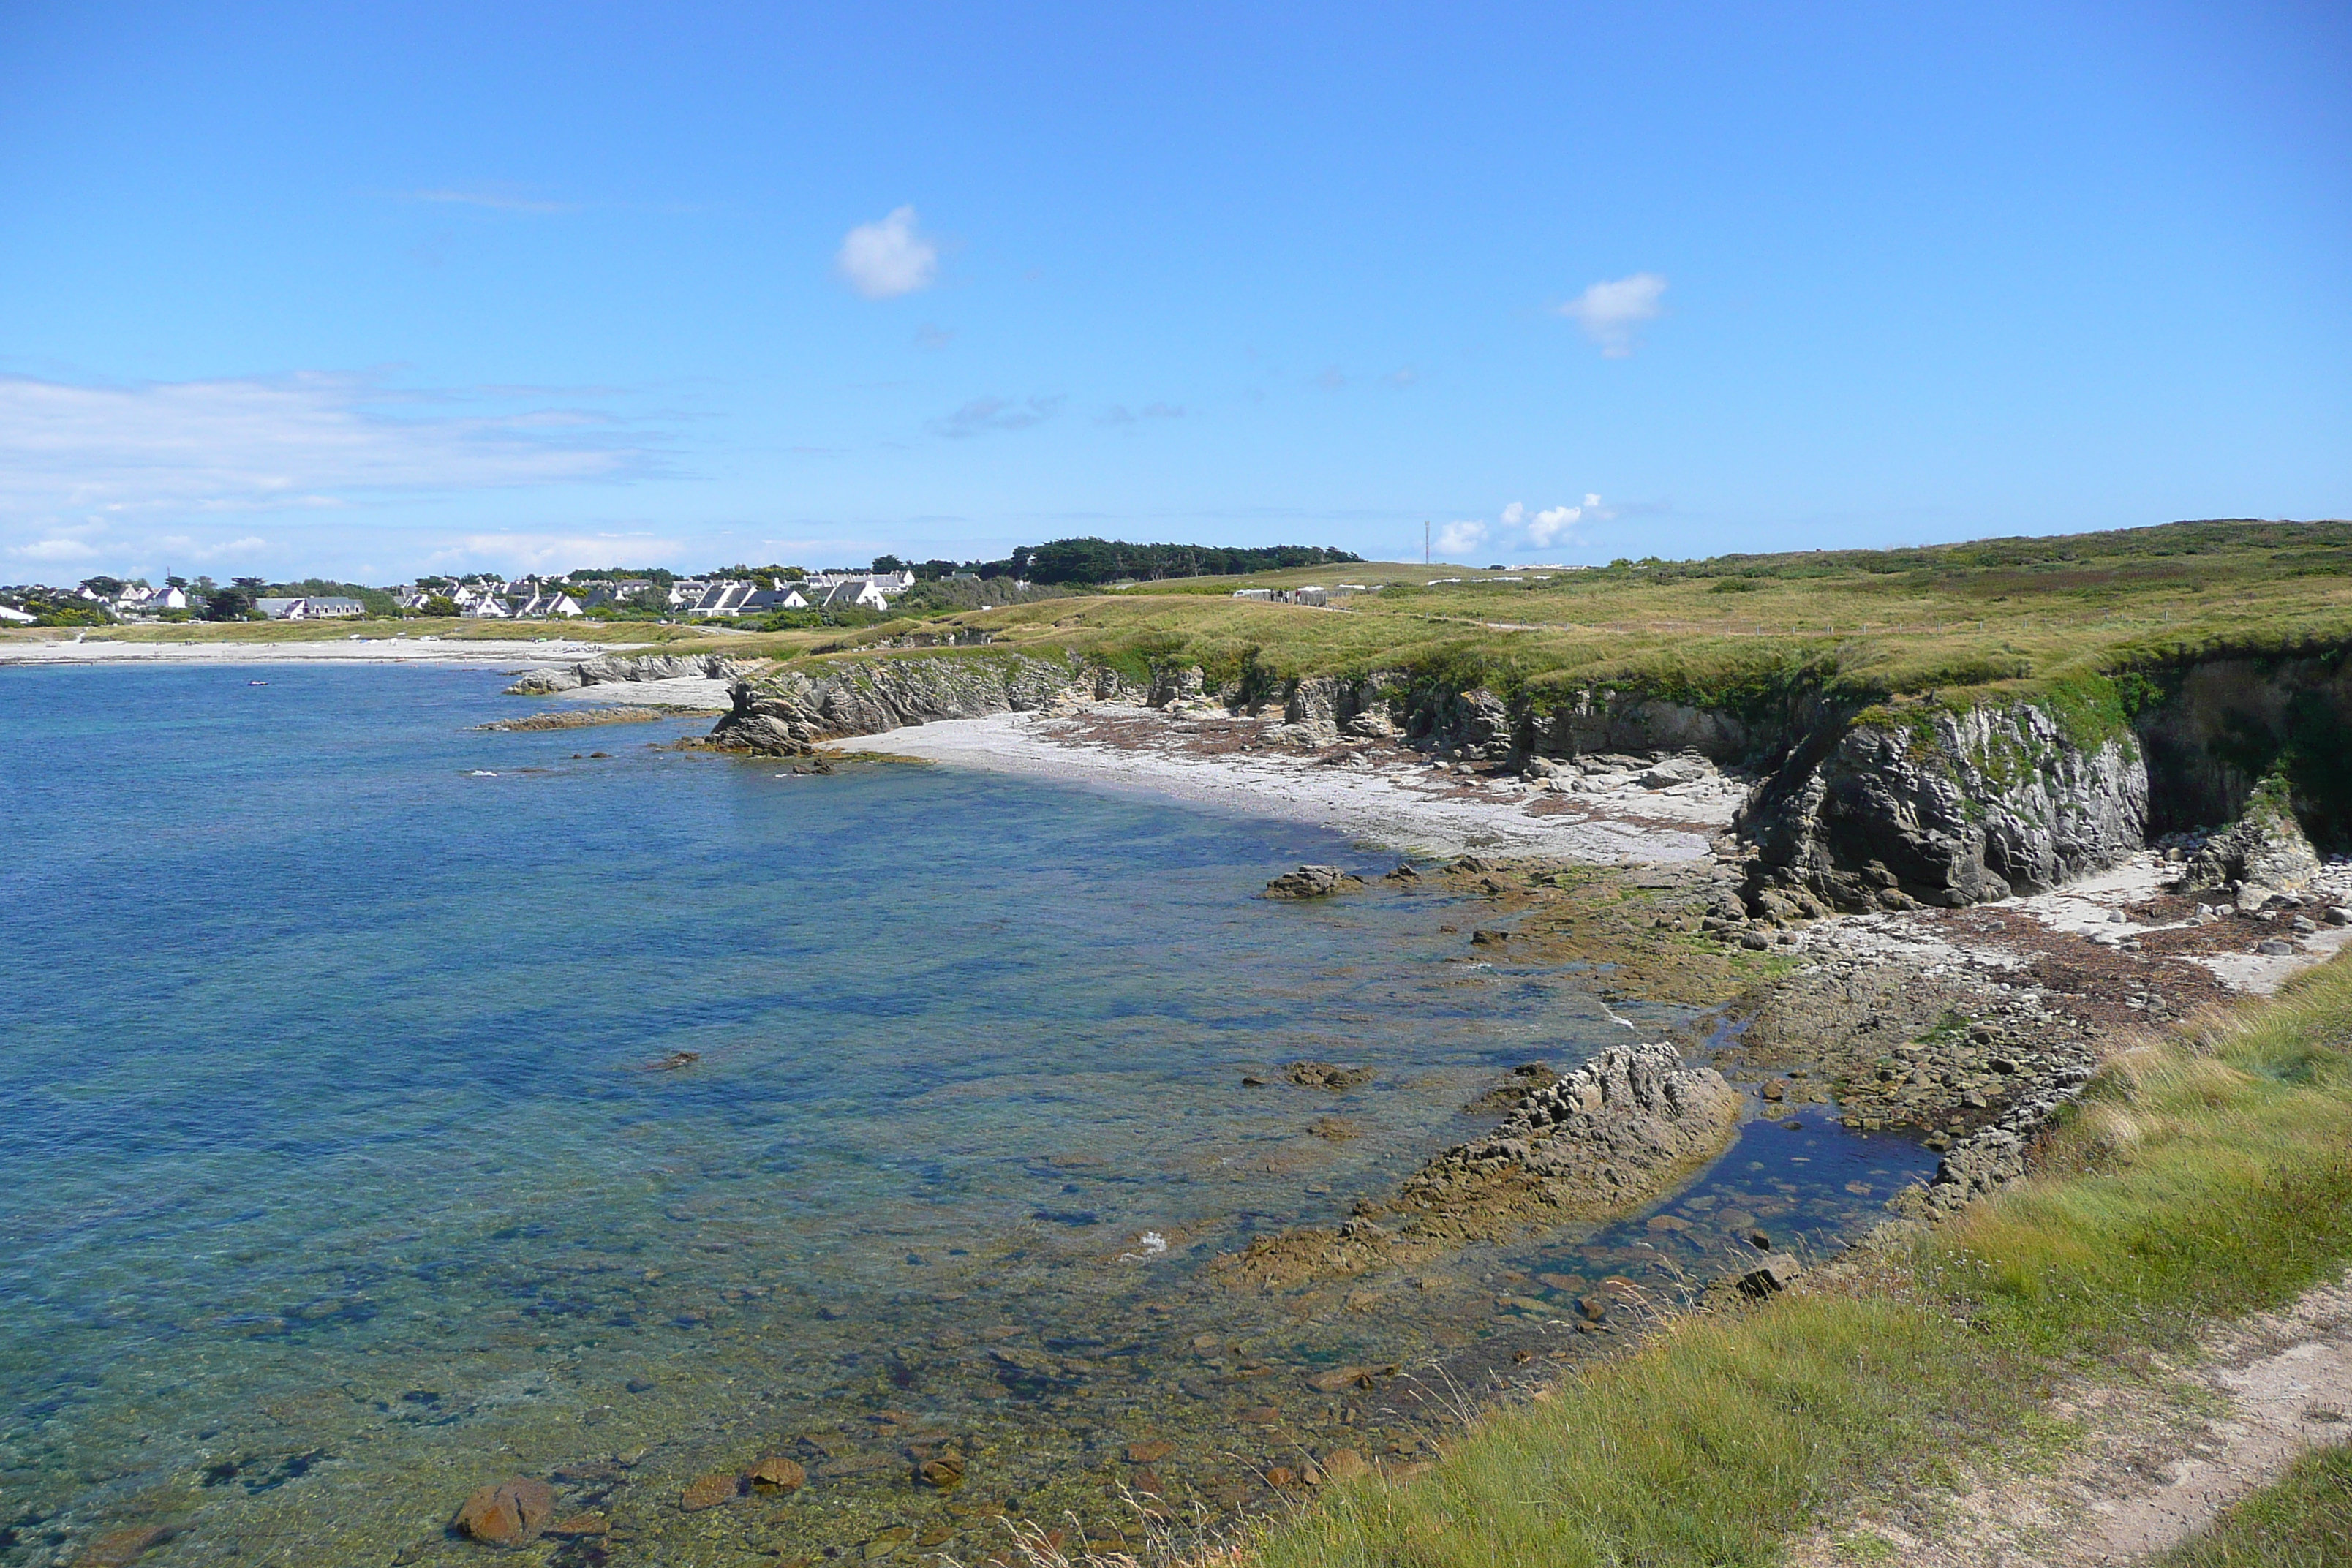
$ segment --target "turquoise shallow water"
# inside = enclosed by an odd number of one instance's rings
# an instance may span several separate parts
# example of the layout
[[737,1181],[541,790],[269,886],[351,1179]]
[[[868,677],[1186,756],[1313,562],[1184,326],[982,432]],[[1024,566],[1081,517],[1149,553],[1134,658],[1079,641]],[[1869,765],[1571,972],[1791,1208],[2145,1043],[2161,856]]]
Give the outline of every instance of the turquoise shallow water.
[[[1652,1281],[1707,1268],[1725,1242],[1714,1214],[1827,1228],[1919,1166],[1908,1144],[1761,1126],[1675,1212],[1695,1223],[1538,1240],[1306,1306],[1233,1293],[1202,1269],[1258,1229],[1332,1219],[1479,1126],[1460,1107],[1517,1061],[1572,1062],[1617,1034],[1575,974],[1465,969],[1441,897],[1392,890],[1305,908],[1251,896],[1302,859],[1384,870],[1388,859],[1323,832],[963,772],[866,765],[821,778],[658,747],[698,722],[488,734],[467,727],[520,710],[488,670],[278,668],[0,671],[4,1049],[0,1049],[0,1562],[58,1563],[110,1528],[176,1530],[145,1562],[458,1562],[480,1552],[443,1531],[471,1487],[515,1471],[562,1476],[564,1508],[607,1515],[609,1537],[532,1550],[553,1563],[770,1561],[824,1551],[982,1557],[1008,1511],[1117,1530],[1129,1442],[1171,1441],[1150,1479],[1215,1510],[1266,1501],[1265,1468],[1339,1446],[1409,1454],[1439,1419],[1405,1392],[1321,1394],[1316,1369],[1547,1345],[1566,1327],[1490,1301],[1545,1273]],[[793,1498],[681,1514],[685,1479],[793,1453],[814,1479]],[[1362,1063],[1378,1076],[1344,1096],[1239,1079],[1300,1057]],[[943,1495],[910,1477],[944,1443],[968,1458],[969,1480]]]

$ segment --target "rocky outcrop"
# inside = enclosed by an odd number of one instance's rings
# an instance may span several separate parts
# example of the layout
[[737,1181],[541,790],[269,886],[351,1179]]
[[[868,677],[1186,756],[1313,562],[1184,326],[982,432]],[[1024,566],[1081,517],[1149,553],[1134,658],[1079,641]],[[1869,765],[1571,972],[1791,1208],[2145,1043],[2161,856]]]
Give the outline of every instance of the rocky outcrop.
[[887,656],[786,669],[735,686],[732,707],[706,741],[709,748],[770,754],[804,754],[816,743],[937,721],[1046,709],[1078,701],[1137,700],[1141,694],[1115,671],[1072,661],[992,652],[951,657]]
[[1724,1146],[1741,1114],[1744,1100],[1713,1068],[1686,1068],[1671,1045],[1612,1046],[1581,1068],[1521,1100],[1506,1121],[1486,1137],[1445,1152],[1404,1184],[1392,1213],[1452,1214],[1480,1207],[1496,1186],[1523,1194],[1564,1220],[1619,1213],[1655,1194],[1669,1177],[1711,1157]]
[[530,671],[505,689],[509,695],[548,695],[598,684],[688,679],[736,680],[744,668],[721,655],[683,655],[606,656],[569,666]]
[[1799,749],[1751,798],[1738,824],[1759,851],[1748,889],[1748,902],[1762,914],[1810,913],[1822,905],[1850,910],[1930,905],[1955,907],[2050,888],[2115,862],[2144,843],[2149,784],[2140,749],[2127,731],[2083,742],[2045,708],[2023,701],[1864,720]]
[[2229,827],[2210,837],[2189,863],[2187,884],[2191,889],[2228,888],[2241,910],[2259,910],[2273,897],[2307,887],[2320,869],[2319,858],[2291,807],[2284,783],[2273,779],[2257,787],[2249,798],[2244,815]]
[[1303,865],[1273,879],[1265,887],[1264,897],[1276,900],[1301,900],[1328,897],[1363,885],[1362,880],[1338,867],[1323,865]]
[[1436,1156],[1385,1203],[1360,1201],[1354,1217],[1335,1229],[1307,1226],[1261,1238],[1213,1264],[1213,1273],[1232,1287],[1276,1290],[1357,1274],[1381,1265],[1405,1265],[1473,1241],[1495,1239],[1533,1226],[1618,1216],[1659,1195],[1713,1159],[1732,1139],[1743,1111],[1744,1100],[1713,1069],[1686,1068],[1670,1045],[1610,1047],[1582,1068],[1523,1098],[1507,1120],[1489,1135]]

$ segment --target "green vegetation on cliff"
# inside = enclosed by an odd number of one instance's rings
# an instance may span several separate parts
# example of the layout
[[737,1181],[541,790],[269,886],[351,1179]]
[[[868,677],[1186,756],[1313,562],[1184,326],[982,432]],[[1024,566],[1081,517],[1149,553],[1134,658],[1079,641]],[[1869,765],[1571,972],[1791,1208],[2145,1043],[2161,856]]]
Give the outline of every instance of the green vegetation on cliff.
[[[1250,1544],[1264,1568],[1353,1568],[1360,1564],[1719,1565],[1780,1563],[1792,1540],[1886,1501],[1925,1507],[1965,1482],[1961,1466],[2005,1464],[2073,1441],[2075,1420],[2053,1403],[2061,1384],[2082,1380],[2165,1396],[2166,1362],[2188,1358],[2212,1321],[2280,1305],[2352,1262],[2352,961],[2340,959],[2290,984],[2278,999],[2124,1055],[2110,1065],[2053,1132],[2039,1173],[1837,1279],[1756,1310],[1702,1315],[1668,1326],[1633,1353],[1567,1381],[1541,1400],[1481,1419],[1427,1475],[1391,1483],[1374,1477],[1334,1487],[1313,1507]],[[2294,1529],[2326,1530],[2325,1510],[2300,1510]],[[2208,1552],[2188,1562],[2257,1561]]]

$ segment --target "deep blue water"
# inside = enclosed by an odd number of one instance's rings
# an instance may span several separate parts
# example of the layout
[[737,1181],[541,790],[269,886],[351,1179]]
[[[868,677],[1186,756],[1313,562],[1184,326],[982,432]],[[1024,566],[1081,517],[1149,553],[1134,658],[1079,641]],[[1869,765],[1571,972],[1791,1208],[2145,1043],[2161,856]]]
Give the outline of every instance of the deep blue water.
[[[1570,1063],[1611,1037],[1574,976],[1466,971],[1437,897],[1391,890],[1307,908],[1253,898],[1269,876],[1307,859],[1384,870],[1388,859],[1322,831],[974,773],[896,764],[782,777],[775,765],[665,749],[703,721],[517,734],[468,728],[528,709],[492,670],[270,668],[1,669],[0,1215],[0,1562],[63,1562],[91,1531],[129,1521],[184,1529],[152,1562],[462,1561],[442,1527],[467,1489],[503,1473],[626,1462],[627,1485],[573,1489],[615,1518],[611,1560],[692,1563],[858,1541],[904,1517],[971,1561],[988,1510],[1039,1499],[1139,1429],[1211,1431],[1263,1392],[1247,1365],[1406,1358],[1499,1268],[1570,1268],[1540,1248],[1434,1272],[1394,1301],[1303,1316],[1223,1290],[1202,1268],[1261,1228],[1332,1219],[1472,1130],[1458,1108],[1501,1068],[1535,1056]],[[677,1480],[803,1439],[850,1456],[787,1508],[676,1516]],[[970,1502],[921,1494],[869,1423],[890,1409],[952,1428],[975,1453]],[[1238,1079],[1299,1057],[1366,1063],[1379,1078],[1345,1098]],[[1598,1237],[1585,1270],[1634,1267],[1659,1244],[1703,1252],[1705,1228]],[[1892,1184],[1908,1168],[1850,1140],[1823,1153]],[[1044,1383],[988,1352],[1017,1343],[1063,1360]],[[1789,1170],[1748,1177],[1744,1143],[1717,1176],[1763,1190]],[[1353,1137],[1311,1135],[1335,1111]]]

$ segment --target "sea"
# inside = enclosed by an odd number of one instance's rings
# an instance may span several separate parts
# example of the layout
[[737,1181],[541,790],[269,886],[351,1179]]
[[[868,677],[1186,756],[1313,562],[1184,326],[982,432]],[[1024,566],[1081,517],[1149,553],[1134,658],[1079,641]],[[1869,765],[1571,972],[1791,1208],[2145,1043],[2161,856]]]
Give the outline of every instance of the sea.
[[[1466,1109],[1525,1062],[1566,1068],[1627,1034],[1586,971],[1463,963],[1462,908],[1439,888],[1382,881],[1399,849],[1156,797],[921,764],[848,763],[828,775],[676,747],[707,718],[528,732],[479,727],[561,703],[501,695],[511,672],[463,667],[283,665],[0,668],[0,1563],[453,1564],[490,1560],[450,1525],[473,1489],[517,1475],[550,1482],[556,1517],[523,1559],[551,1564],[989,1561],[1023,1531],[1130,1552],[1303,1499],[1332,1454],[1420,1464],[1476,1404],[1602,1350],[1741,1258],[1749,1227],[1830,1248],[1933,1161],[1914,1144],[1776,1110],[1672,1204],[1622,1222],[1475,1247],[1401,1277],[1271,1294],[1217,1261],[1286,1226],[1334,1224],[1496,1116]],[[1361,895],[1301,905],[1258,897],[1269,878],[1306,861],[1344,865],[1370,879]],[[687,1489],[774,1457],[801,1467],[799,1488],[706,1487],[689,1511]],[[1299,1060],[1370,1068],[1340,1092],[1292,1082]],[[1616,1002],[1644,1038],[1693,1022],[1681,1012]]]

